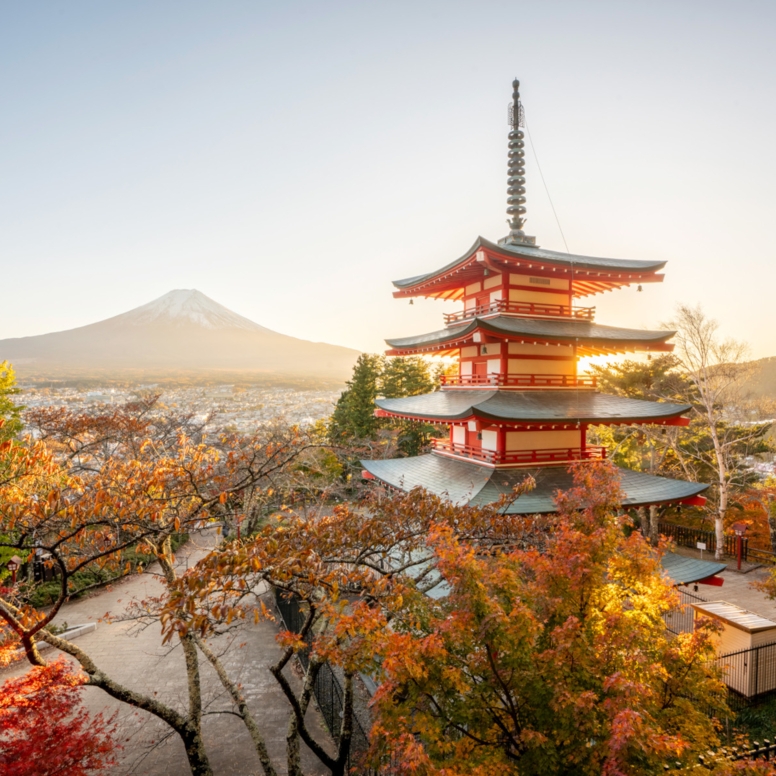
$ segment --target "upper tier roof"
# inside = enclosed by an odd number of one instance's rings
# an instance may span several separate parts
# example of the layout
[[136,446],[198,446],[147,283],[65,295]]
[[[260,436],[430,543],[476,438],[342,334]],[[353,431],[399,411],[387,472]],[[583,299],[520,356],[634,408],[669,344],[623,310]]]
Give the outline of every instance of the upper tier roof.
[[387,344],[395,351],[441,350],[458,347],[477,330],[489,332],[497,336],[543,342],[549,341],[586,346],[593,351],[616,352],[639,350],[672,350],[673,346],[665,344],[676,332],[667,330],[641,330],[607,326],[579,319],[562,320],[525,318],[501,315],[487,318],[475,318],[465,324],[453,326],[426,334],[386,340]]
[[[514,268],[528,269],[529,265],[538,269],[561,270],[568,273],[574,270],[574,296],[582,296],[633,282],[646,282],[662,280],[662,276],[653,274],[665,266],[666,262],[592,257],[559,252],[528,245],[498,245],[479,236],[470,249],[460,258],[435,271],[395,281],[394,285],[398,290],[394,296],[440,295],[441,286],[448,287],[473,282],[482,270],[485,262],[495,263],[491,268],[497,271]],[[479,260],[476,254],[480,251],[484,251]]]
[[[416,457],[369,461],[362,461],[364,468],[378,479],[390,486],[405,491],[420,486],[439,496],[444,496],[457,504],[484,505],[495,502],[504,494],[509,494],[514,486],[523,482],[526,476],[532,476],[537,484],[534,490],[520,496],[505,510],[507,514],[533,514],[554,512],[556,493],[573,488],[573,477],[570,471],[561,467],[551,467],[528,469],[493,469],[436,455],[430,454]],[[650,504],[673,503],[691,499],[707,489],[708,485],[664,478],[624,469],[619,469],[622,476],[621,485],[624,495],[623,506],[636,507]]]
[[379,408],[394,415],[445,422],[475,418],[485,420],[536,425],[590,423],[663,423],[677,418],[691,409],[691,405],[647,401],[603,394],[592,391],[497,391],[457,389],[453,391],[442,391],[410,397],[377,399],[376,403]]

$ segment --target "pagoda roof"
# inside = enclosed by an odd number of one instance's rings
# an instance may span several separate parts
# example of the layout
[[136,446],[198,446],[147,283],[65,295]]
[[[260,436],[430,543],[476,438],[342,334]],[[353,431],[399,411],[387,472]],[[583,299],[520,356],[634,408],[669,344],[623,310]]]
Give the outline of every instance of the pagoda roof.
[[681,555],[673,552],[665,552],[662,557],[661,562],[663,570],[673,583],[677,585],[686,585],[706,579],[726,570],[727,564],[711,561],[706,561]]
[[666,343],[676,332],[668,330],[646,330],[615,327],[578,319],[562,320],[527,318],[503,315],[493,317],[475,318],[464,324],[452,326],[425,334],[385,340],[394,353],[456,349],[471,338],[475,331],[484,331],[500,338],[517,339],[532,341],[574,344],[592,352],[620,352],[636,350],[672,350],[673,346]]
[[474,419],[504,421],[526,425],[564,425],[580,423],[665,423],[676,419],[691,409],[691,405],[647,401],[605,394],[587,390],[537,391],[508,391],[472,389],[458,389],[406,397],[377,399],[376,404],[380,409],[392,415],[410,418],[446,422]]
[[[480,506],[495,502],[503,495],[511,493],[514,486],[523,482],[526,476],[534,477],[535,489],[520,496],[505,509],[506,514],[535,514],[556,512],[555,498],[558,491],[564,491],[574,487],[572,471],[561,467],[552,467],[524,469],[493,469],[432,454],[415,457],[361,462],[364,468],[376,478],[391,487],[404,491],[420,486],[439,496],[445,496],[456,504]],[[693,483],[656,476],[620,468],[624,507],[638,507],[652,504],[675,503],[691,500],[709,487],[705,484]]]
[[574,272],[574,296],[582,296],[635,282],[661,281],[663,276],[655,276],[656,272],[665,266],[665,261],[634,260],[585,256],[549,250],[530,245],[496,244],[480,236],[463,256],[437,270],[419,275],[394,281],[394,285],[398,290],[394,296],[440,295],[441,286],[449,287],[451,278],[458,285],[471,283],[481,274],[484,263],[488,260],[490,268],[500,271],[507,271],[519,268],[554,271]]

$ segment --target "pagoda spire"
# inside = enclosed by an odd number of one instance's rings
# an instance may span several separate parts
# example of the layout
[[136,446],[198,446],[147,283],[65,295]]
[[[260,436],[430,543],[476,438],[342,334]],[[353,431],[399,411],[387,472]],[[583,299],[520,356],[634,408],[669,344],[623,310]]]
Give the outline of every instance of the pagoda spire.
[[510,234],[501,240],[500,244],[535,245],[535,238],[526,235],[523,229],[526,219],[526,192],[524,136],[524,112],[520,99],[519,88],[520,84],[518,80],[514,80],[512,84],[513,88],[513,100],[509,107],[509,124],[511,128],[509,135],[509,148],[507,213],[510,217],[508,221],[510,228]]

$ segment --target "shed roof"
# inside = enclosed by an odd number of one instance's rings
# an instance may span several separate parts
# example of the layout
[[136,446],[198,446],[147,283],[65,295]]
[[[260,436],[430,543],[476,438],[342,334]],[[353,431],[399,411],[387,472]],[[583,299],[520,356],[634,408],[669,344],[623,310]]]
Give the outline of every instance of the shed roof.
[[717,618],[734,627],[749,633],[755,633],[772,629],[776,629],[776,622],[749,611],[729,602],[721,601],[716,601],[704,603],[691,604],[695,610],[705,615]]

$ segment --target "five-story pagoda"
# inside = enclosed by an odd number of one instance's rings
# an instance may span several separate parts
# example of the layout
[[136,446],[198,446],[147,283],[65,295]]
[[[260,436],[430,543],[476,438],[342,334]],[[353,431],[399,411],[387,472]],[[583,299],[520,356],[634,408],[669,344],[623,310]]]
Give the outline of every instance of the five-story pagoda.
[[[670,351],[673,332],[626,329],[595,323],[595,307],[576,306],[576,300],[619,287],[662,281],[663,262],[598,258],[544,250],[523,231],[525,216],[524,133],[518,81],[514,81],[510,113],[508,199],[510,234],[496,244],[480,237],[462,257],[433,272],[394,282],[396,298],[421,296],[462,301],[462,310],[445,316],[445,328],[415,337],[387,340],[390,356],[427,354],[453,356],[458,359],[458,374],[443,377],[440,391],[419,396],[377,400],[377,415],[447,425],[448,437],[435,441],[432,453],[410,458],[364,461],[365,476],[405,491],[419,485],[458,503],[491,503],[530,474],[536,480],[536,488],[511,503],[509,513],[554,512],[554,492],[571,487],[570,462],[604,458],[607,450],[586,444],[589,425],[687,425],[688,405],[643,401],[598,393],[594,378],[578,374],[578,360],[584,356]],[[621,469],[625,507],[661,504],[702,503],[705,486]]]

